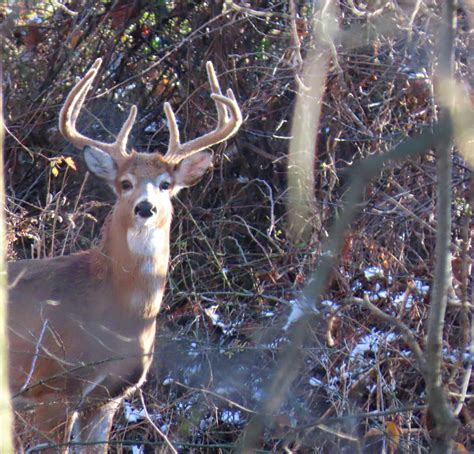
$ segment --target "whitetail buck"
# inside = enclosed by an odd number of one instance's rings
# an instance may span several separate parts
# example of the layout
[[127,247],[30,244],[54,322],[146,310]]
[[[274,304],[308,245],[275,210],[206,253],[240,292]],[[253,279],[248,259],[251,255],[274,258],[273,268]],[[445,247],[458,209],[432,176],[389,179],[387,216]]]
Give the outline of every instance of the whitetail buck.
[[[115,190],[117,201],[103,228],[100,246],[67,256],[38,260],[26,260],[9,263],[8,272],[10,285],[9,300],[10,381],[15,411],[30,411],[37,442],[48,443],[65,446],[70,440],[81,443],[108,440],[114,413],[125,395],[143,383],[151,363],[154,349],[156,317],[160,309],[168,266],[170,225],[172,214],[171,198],[182,188],[197,183],[211,164],[211,154],[202,150],[225,140],[236,133],[242,122],[241,112],[232,91],[222,95],[212,64],[207,62],[208,76],[218,116],[216,129],[182,145],[175,116],[168,102],[164,107],[170,131],[169,146],[165,155],[127,152],[127,140],[138,110],[133,106],[114,143],[105,143],[86,137],[76,130],[76,122],[85,99],[101,64],[99,58],[87,73],[70,92],[60,113],[59,128],[65,138],[78,148],[83,148],[86,163],[90,171],[105,180]],[[106,452],[107,444],[103,443],[82,448],[87,452]]]

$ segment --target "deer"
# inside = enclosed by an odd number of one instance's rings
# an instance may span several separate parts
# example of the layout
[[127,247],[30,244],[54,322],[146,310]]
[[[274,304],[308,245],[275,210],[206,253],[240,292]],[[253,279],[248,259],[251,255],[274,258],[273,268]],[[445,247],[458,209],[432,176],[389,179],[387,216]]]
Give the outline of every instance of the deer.
[[159,312],[165,287],[170,253],[170,226],[172,218],[172,198],[183,188],[193,186],[201,179],[212,163],[212,152],[205,150],[232,137],[242,124],[242,113],[231,88],[223,95],[212,62],[207,62],[206,67],[211,93],[217,112],[217,124],[214,130],[181,144],[178,123],[170,103],[163,104],[169,131],[169,141],[166,153],[141,153],[127,147],[128,138],[137,115],[137,107],[133,105],[114,142],[106,143],[86,136],[77,130],[76,123],[87,96],[103,62],[99,58],[69,92],[59,114],[59,130],[67,141],[82,151],[88,170],[111,187],[116,195],[116,202],[103,225],[98,246],[68,255],[42,259],[27,259],[8,263],[9,296],[8,301],[9,378],[14,411],[28,415],[36,442],[49,450],[67,452],[73,443],[89,452],[106,453],[114,415],[124,398],[143,385],[153,359],[157,316]]

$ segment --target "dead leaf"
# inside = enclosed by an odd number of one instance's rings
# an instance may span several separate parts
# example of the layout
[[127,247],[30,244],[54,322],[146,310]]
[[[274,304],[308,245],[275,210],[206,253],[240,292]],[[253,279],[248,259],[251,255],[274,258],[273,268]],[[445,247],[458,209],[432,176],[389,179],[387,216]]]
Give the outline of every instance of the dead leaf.
[[453,445],[451,452],[451,454],[468,454],[469,452],[463,444],[456,442],[454,442]]
[[68,49],[70,49],[75,48],[77,44],[80,37],[81,37],[82,33],[80,30],[77,30],[72,33],[68,43],[67,44]]
[[75,163],[72,157],[68,157],[64,158],[64,161],[68,166],[69,167],[75,171],[77,170],[76,164]]
[[388,433],[389,437],[388,445],[389,451],[391,454],[395,453],[395,452],[399,445],[400,441],[401,430],[398,425],[394,422],[389,420],[386,424],[386,432]]
[[40,43],[45,39],[43,34],[37,26],[28,26],[26,34],[23,37],[23,41],[26,47],[26,51],[35,51],[39,43]]

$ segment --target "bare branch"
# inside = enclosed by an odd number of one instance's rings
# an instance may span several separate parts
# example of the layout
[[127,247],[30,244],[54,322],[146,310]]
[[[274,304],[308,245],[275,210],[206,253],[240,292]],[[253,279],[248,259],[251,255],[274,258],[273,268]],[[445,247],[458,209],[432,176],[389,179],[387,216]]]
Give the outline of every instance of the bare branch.
[[[442,356],[444,321],[447,305],[449,285],[451,281],[450,251],[451,231],[451,180],[452,176],[451,151],[452,147],[450,135],[445,135],[437,146],[437,210],[436,259],[428,323],[428,331],[426,345],[426,356],[429,366],[424,377],[427,385],[427,399],[430,411],[435,421],[435,425],[432,449],[436,453],[444,453],[449,451],[452,440],[457,430],[457,422],[454,416],[442,383]],[[447,0],[444,4],[444,11],[440,36],[438,68],[440,83],[452,80],[454,68],[454,50],[455,28],[456,0]],[[443,105],[439,119],[451,124],[451,116],[447,105]]]
[[425,372],[427,367],[422,350],[416,339],[413,335],[409,327],[403,323],[400,319],[387,314],[371,303],[367,294],[364,294],[364,298],[354,298],[354,301],[362,305],[382,320],[388,323],[399,332],[414,354],[417,361],[419,369],[423,372]]

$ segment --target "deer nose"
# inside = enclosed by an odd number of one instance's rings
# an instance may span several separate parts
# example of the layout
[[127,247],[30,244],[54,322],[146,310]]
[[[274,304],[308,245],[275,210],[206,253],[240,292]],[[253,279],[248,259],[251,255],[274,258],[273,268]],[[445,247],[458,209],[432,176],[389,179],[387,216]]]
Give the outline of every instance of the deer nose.
[[152,216],[156,213],[156,207],[148,201],[147,200],[143,200],[136,205],[134,211],[136,213],[134,214],[144,218],[148,218]]

